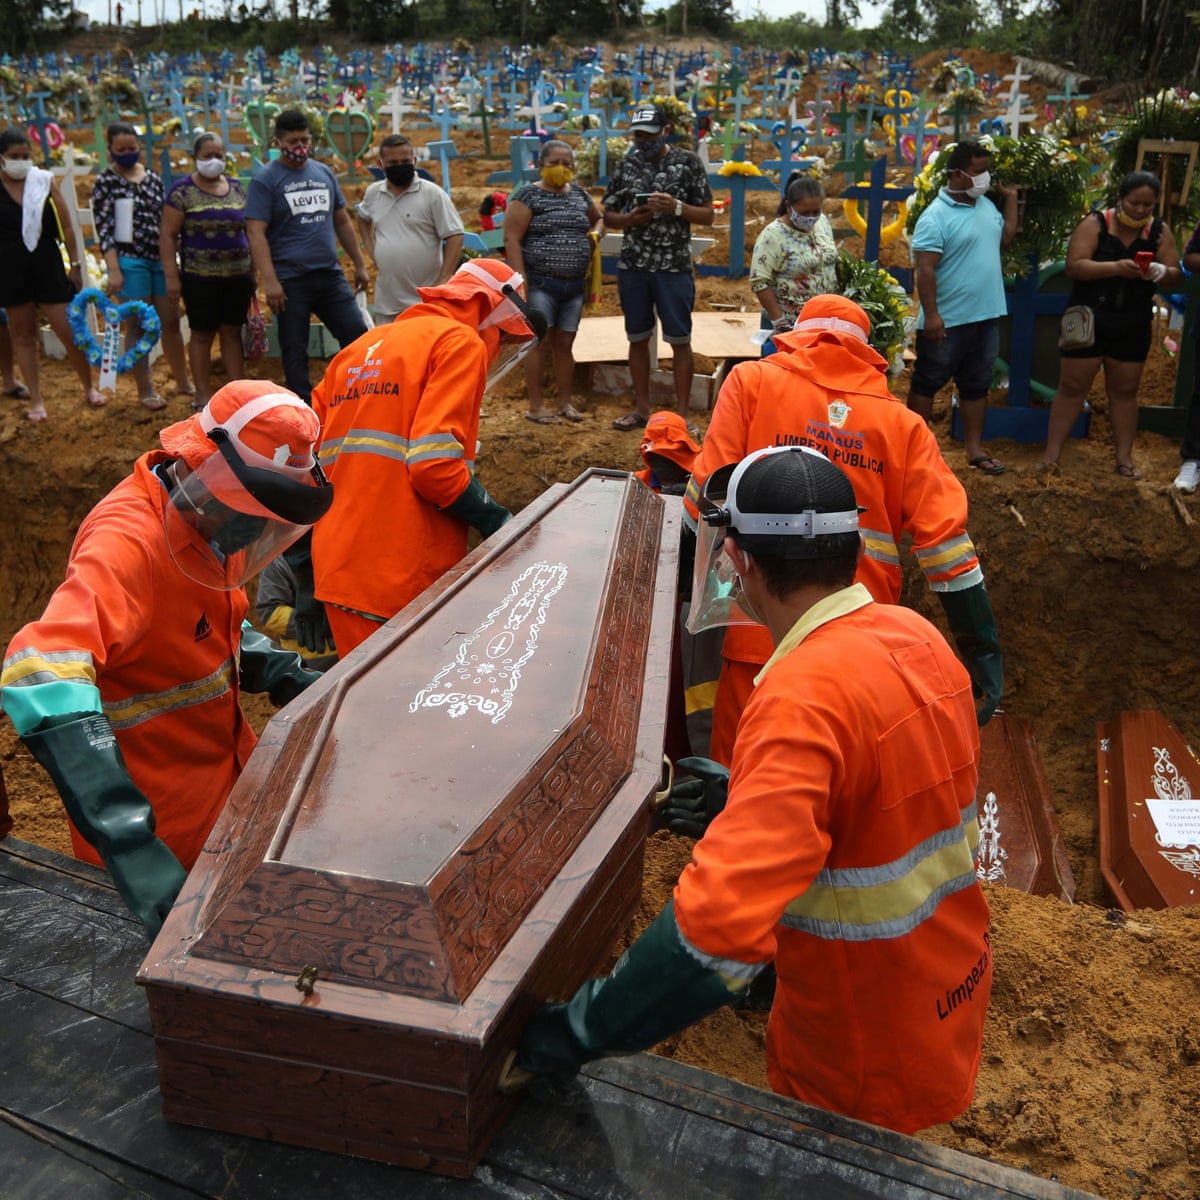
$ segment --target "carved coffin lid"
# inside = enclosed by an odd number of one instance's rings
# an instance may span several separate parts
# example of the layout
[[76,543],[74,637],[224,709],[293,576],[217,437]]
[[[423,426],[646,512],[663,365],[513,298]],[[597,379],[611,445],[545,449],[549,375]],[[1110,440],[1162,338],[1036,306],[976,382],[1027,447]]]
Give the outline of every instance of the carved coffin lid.
[[1056,896],[1069,903],[1074,901],[1075,885],[1030,722],[998,712],[981,731],[981,756],[978,792],[978,812],[981,836],[977,872],[980,878],[1038,895]]
[[[553,488],[474,552],[271,721],[138,978],[145,984],[169,983],[297,1004],[292,984],[304,968],[316,967],[324,998],[365,1015],[371,997],[409,998],[415,1003],[388,1010],[419,1027],[430,1004],[463,1006],[549,886],[571,887],[556,877],[604,810],[624,805],[630,820],[644,806],[659,779],[677,567],[678,512],[625,473],[590,471],[570,485]],[[477,1036],[491,1010],[458,1023]]]
[[1100,824],[1100,870],[1119,905],[1127,912],[1140,908],[1160,908],[1200,903],[1200,805],[1192,781],[1200,785],[1200,761],[1174,725],[1157,711],[1127,711],[1098,725],[1097,769]]

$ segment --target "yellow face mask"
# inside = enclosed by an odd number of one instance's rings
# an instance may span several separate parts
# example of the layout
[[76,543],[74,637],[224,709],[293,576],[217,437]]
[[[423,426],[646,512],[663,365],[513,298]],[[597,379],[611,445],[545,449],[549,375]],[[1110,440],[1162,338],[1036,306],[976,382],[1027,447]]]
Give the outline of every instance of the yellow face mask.
[[1129,217],[1123,208],[1117,208],[1117,216],[1120,223],[1127,228],[1139,229],[1145,226],[1146,222],[1144,219],[1137,219]]
[[569,166],[559,164],[540,168],[541,179],[548,185],[556,188],[564,187],[574,179],[575,171]]

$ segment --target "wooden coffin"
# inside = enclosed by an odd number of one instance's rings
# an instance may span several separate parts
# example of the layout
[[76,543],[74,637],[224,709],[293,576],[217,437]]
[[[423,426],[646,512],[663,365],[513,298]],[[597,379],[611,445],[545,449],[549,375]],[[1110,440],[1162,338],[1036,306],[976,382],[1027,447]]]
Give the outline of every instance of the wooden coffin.
[[593,471],[547,492],[271,721],[141,970],[154,1029],[165,1115],[172,1120],[458,1175],[469,1174],[514,1103],[496,1090],[497,1076],[533,1009],[547,998],[565,996],[602,967],[639,897],[649,802],[660,777],[675,594],[680,511],[624,473]]
[[1158,711],[1126,711],[1098,725],[1097,763],[1100,833],[1100,870],[1115,899],[1124,911],[1197,904],[1200,900],[1200,798],[1195,798],[1190,779],[1200,780],[1200,761],[1175,726]]
[[1038,895],[1054,896],[1072,904],[1076,888],[1037,747],[1029,721],[998,712],[981,731],[981,754],[978,796],[979,841],[978,877]]

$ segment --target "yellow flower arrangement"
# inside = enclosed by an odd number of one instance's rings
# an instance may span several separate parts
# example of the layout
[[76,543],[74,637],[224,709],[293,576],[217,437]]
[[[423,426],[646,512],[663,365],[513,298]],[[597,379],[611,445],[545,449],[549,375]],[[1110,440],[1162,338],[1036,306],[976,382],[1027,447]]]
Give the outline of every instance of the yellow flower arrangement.
[[723,163],[716,174],[727,177],[736,175],[754,177],[764,174],[753,162],[730,160]]

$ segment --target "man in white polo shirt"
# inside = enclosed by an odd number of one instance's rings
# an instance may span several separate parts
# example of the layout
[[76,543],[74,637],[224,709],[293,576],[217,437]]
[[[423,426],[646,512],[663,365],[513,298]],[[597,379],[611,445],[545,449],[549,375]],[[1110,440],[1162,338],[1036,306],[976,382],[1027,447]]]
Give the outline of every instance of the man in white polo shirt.
[[373,310],[378,323],[390,322],[401,312],[420,301],[417,288],[441,285],[457,270],[461,258],[464,228],[448,194],[437,184],[418,175],[413,147],[403,134],[391,134],[381,142],[379,156],[386,178],[369,186],[356,210],[363,241],[378,267]]

